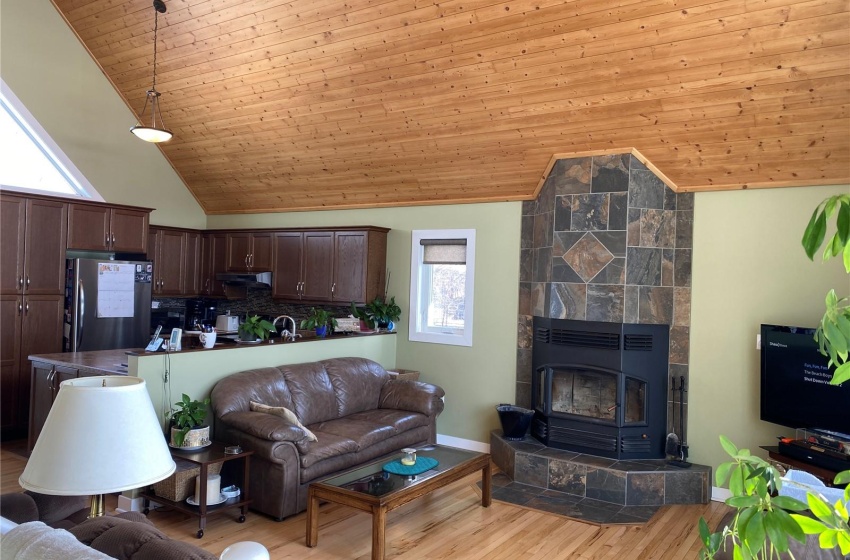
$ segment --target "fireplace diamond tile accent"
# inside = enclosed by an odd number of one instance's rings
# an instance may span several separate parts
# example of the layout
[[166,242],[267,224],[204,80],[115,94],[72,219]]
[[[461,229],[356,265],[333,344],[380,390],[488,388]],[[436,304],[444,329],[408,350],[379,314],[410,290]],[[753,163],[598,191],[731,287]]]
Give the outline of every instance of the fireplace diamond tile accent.
[[600,272],[614,259],[614,255],[591,233],[587,233],[563,255],[563,260],[581,277],[584,282],[588,282]]

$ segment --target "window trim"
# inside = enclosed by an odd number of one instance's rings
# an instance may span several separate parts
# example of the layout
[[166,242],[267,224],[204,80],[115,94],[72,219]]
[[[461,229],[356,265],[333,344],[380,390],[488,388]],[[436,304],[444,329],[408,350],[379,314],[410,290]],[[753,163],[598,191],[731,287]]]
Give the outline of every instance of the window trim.
[[9,87],[4,80],[0,77],[0,104],[4,105],[8,113],[18,124],[24,132],[66,180],[75,193],[70,193],[21,187],[13,185],[1,185],[4,190],[33,194],[97,201],[105,201],[82,173],[67,156]]
[[[413,342],[421,342],[471,347],[473,343],[474,289],[475,249],[476,229],[441,229],[437,230],[412,230],[410,289],[410,305],[409,340]],[[423,262],[424,247],[420,241],[424,239],[461,239],[466,239],[466,273],[464,293],[464,329],[457,329],[455,333],[435,332],[430,332],[421,326],[424,318],[423,312],[419,309],[420,305],[420,287],[421,269]]]

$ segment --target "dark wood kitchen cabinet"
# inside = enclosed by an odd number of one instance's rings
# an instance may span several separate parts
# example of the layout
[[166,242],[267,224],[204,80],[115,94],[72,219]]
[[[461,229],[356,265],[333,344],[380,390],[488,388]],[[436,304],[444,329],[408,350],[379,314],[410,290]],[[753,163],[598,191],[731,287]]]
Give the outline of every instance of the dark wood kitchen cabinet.
[[226,270],[232,272],[264,272],[272,270],[272,252],[273,232],[260,231],[258,232],[227,232],[227,261]]
[[186,246],[184,262],[183,285],[185,295],[190,296],[195,296],[202,295],[201,288],[201,233],[197,231],[190,231],[186,233]]
[[227,233],[203,233],[201,241],[200,287],[200,294],[209,297],[222,297],[226,296],[224,284],[216,279],[216,273],[226,272],[227,264]]
[[346,304],[350,302],[365,303],[383,294],[385,278],[387,228],[365,227],[361,228],[337,228],[333,230],[287,231],[275,232],[272,298],[307,303],[328,302]]
[[77,368],[50,364],[36,361],[32,363],[31,372],[30,415],[28,438],[28,450],[32,450],[41,431],[58,393],[60,384],[65,380],[78,378],[81,374]]
[[2,193],[0,197],[0,233],[4,246],[0,254],[0,374],[0,439],[14,439],[25,435],[29,416],[29,361],[27,356],[33,353],[60,352],[62,347],[62,317],[64,302],[65,251],[68,213],[68,203],[54,199],[24,196]]
[[3,326],[0,332],[0,348],[2,348],[2,361],[0,365],[0,372],[3,426],[0,430],[0,436],[3,440],[20,438],[26,435],[29,418],[30,384],[28,355],[40,353],[52,353],[61,351],[64,299],[64,295],[36,295],[26,296],[0,295],[0,318]]
[[203,282],[201,231],[159,226],[151,226],[149,230],[148,258],[153,261],[153,296],[164,296],[191,297],[205,294],[200,290]]
[[145,209],[86,203],[85,204],[71,203],[68,222],[68,249],[121,252],[126,253],[147,253],[148,231],[150,209]]

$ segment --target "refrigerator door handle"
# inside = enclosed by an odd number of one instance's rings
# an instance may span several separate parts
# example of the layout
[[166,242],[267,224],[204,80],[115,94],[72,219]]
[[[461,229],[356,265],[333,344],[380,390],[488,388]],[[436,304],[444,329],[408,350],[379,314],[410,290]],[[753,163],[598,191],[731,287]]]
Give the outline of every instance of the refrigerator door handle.
[[77,322],[77,337],[75,350],[81,346],[83,330],[83,325],[85,310],[85,292],[82,279],[80,279],[78,283],[78,290],[79,300]]

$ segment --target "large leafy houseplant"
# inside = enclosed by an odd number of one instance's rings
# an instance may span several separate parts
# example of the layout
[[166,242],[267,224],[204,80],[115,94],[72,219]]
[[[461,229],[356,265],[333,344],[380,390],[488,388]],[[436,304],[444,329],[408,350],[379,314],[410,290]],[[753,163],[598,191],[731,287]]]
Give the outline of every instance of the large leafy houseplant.
[[[751,455],[748,449],[739,449],[724,436],[720,436],[721,445],[733,460],[719,465],[716,474],[716,483],[719,487],[728,481],[731,495],[726,504],[738,509],[731,524],[712,534],[704,518],[700,518],[699,531],[702,544],[701,559],[710,559],[726,547],[731,547],[735,560],[772,559],[789,552],[790,538],[804,543],[807,535],[818,535],[821,548],[839,548],[844,555],[850,554],[850,531],[847,506],[850,501],[850,485],[845,490],[843,498],[831,504],[821,495],[808,492],[806,504],[789,496],[777,495],[782,485],[781,475],[774,466],[762,458]],[[837,474],[836,483],[850,482],[850,470]],[[814,517],[800,514],[808,509]]]
[[247,317],[245,321],[239,327],[238,331],[241,339],[245,341],[254,341],[258,339],[263,340],[267,339],[270,333],[274,328],[273,323],[261,318],[257,315]]
[[[836,195],[825,200],[816,207],[803,235],[802,244],[808,257],[813,260],[815,254],[824,243],[826,238],[827,222],[832,216],[836,216],[836,232],[826,244],[822,256],[824,261],[842,254],[845,270],[850,274],[850,206],[850,195]],[[850,362],[848,362],[848,351],[850,347],[850,302],[847,297],[839,298],[834,289],[826,295],[826,311],[817,329],[815,336],[822,354],[829,357],[829,365],[836,367],[831,383],[837,385],[850,379]]]
[[175,447],[183,447],[185,442],[186,436],[190,430],[203,427],[207,412],[207,408],[211,401],[208,397],[204,401],[192,400],[187,394],[183,393],[180,401],[175,403],[176,409],[171,411],[172,436],[172,442]]

